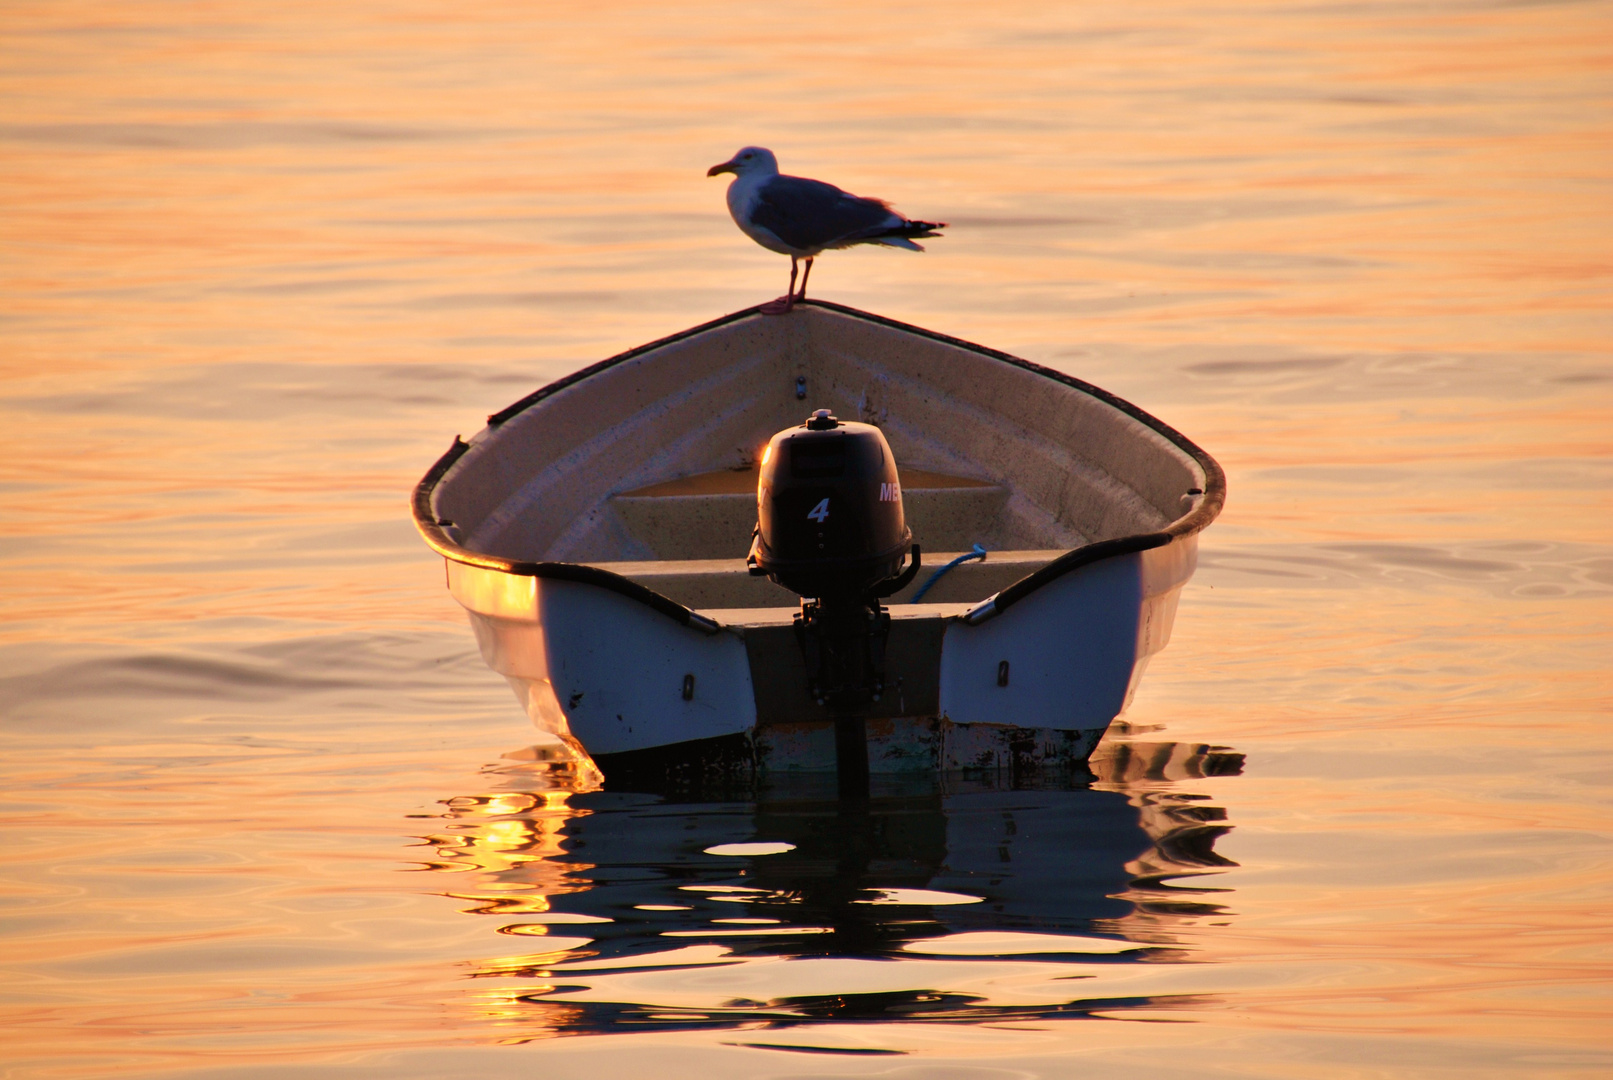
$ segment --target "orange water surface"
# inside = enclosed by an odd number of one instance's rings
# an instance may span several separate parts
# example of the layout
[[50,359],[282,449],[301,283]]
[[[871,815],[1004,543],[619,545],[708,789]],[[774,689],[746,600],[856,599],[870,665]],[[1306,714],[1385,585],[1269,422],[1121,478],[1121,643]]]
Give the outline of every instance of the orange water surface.
[[[1605,2],[1002,4],[481,4],[8,0],[0,15],[0,822],[0,1072],[13,1077],[746,1077],[1593,1077],[1613,1073],[1613,733],[1613,6]],[[487,669],[407,515],[407,491],[458,431],[575,367],[781,293],[788,267],[735,231],[708,167],[749,142],[773,147],[785,166],[951,225],[924,255],[862,248],[819,260],[814,294],[1052,364],[1124,396],[1186,433],[1226,465],[1231,495],[1182,601],[1175,636],[1081,783],[1024,792],[962,782],[887,790],[859,817],[810,790],[678,800],[593,790],[541,753],[504,683]],[[755,840],[795,844],[777,856],[707,852]]]

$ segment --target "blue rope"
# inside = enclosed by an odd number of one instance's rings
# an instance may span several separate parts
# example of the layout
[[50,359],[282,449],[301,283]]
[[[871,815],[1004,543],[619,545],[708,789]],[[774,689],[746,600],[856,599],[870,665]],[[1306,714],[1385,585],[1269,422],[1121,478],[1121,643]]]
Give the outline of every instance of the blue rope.
[[973,546],[972,551],[956,558],[935,571],[913,595],[908,603],[918,603],[925,594],[941,577],[963,562],[979,559],[983,560],[987,554],[986,549],[978,543]]

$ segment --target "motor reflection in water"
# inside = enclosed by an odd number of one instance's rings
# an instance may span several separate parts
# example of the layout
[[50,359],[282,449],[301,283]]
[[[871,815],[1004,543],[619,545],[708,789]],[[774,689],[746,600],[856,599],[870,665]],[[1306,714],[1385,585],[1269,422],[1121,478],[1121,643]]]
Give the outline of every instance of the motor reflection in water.
[[[1225,921],[1224,892],[1206,879],[1233,864],[1213,850],[1227,826],[1224,811],[1190,789],[1194,780],[1240,773],[1243,756],[1224,747],[1112,739],[1082,771],[1051,776],[966,775],[877,781],[868,800],[840,801],[833,776],[775,776],[743,790],[598,790],[592,771],[535,751],[488,772],[490,792],[447,799],[440,832],[421,838],[437,855],[424,869],[451,875],[444,893],[467,903],[467,913],[496,917],[515,950],[471,965],[473,977],[495,981],[476,998],[478,1013],[507,1027],[513,1041],[559,1035],[698,1027],[776,1028],[815,1023],[1045,1020],[1194,1005],[1193,999],[1070,995],[1070,977],[1107,965],[1181,959],[1179,934],[1189,927]],[[1008,1002],[926,981],[940,962],[1059,966],[1052,999]],[[748,963],[774,964],[766,976],[725,983],[711,972]]]

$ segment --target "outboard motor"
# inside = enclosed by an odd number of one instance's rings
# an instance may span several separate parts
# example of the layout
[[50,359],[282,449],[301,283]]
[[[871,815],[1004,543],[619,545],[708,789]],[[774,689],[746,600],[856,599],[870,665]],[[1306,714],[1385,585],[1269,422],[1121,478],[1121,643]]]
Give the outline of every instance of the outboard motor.
[[[906,525],[896,464],[882,432],[872,425],[841,421],[822,408],[800,426],[775,433],[764,452],[758,487],[758,521],[748,561],[753,574],[764,575],[804,598],[795,622],[812,696],[831,716],[854,716],[884,694],[884,652],[891,619],[878,602],[908,584],[920,568],[920,551]],[[848,764],[844,747],[841,754],[843,778]],[[860,766],[866,778],[866,748]]]

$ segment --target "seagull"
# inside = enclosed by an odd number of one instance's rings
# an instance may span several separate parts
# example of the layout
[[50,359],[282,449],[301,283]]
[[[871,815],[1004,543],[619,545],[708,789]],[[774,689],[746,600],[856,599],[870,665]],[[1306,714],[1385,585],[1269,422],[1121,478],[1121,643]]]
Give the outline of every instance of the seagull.
[[[856,196],[822,181],[779,174],[776,156],[766,148],[752,146],[740,149],[730,160],[711,167],[706,175],[735,174],[726,194],[729,212],[740,229],[762,247],[792,257],[789,292],[759,309],[765,314],[784,314],[805,297],[806,283],[815,257],[824,250],[864,243],[881,244],[916,251],[925,250],[913,240],[939,236],[946,224],[904,219],[883,200]],[[798,294],[795,287],[799,261],[806,260]]]

